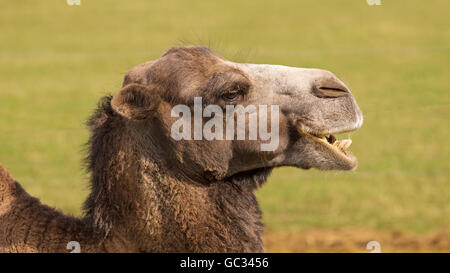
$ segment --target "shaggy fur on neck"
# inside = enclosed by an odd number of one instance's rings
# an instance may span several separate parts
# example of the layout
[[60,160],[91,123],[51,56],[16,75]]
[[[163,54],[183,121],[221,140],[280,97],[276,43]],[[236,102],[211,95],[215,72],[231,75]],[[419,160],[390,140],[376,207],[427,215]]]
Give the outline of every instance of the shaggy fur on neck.
[[[115,113],[111,107],[111,96],[102,98],[97,109],[87,123],[91,131],[91,136],[88,143],[87,169],[91,174],[91,192],[84,205],[86,216],[93,224],[97,234],[104,238],[119,233],[128,240],[144,241],[140,238],[128,238],[129,226],[139,227],[135,234],[152,237],[148,245],[140,245],[138,249],[142,251],[219,251],[262,251],[260,213],[256,199],[253,192],[267,180],[272,168],[265,168],[239,173],[220,181],[212,181],[206,185],[178,177],[159,163],[152,162],[152,156],[137,155],[139,149],[130,144],[133,140],[124,133],[123,118]],[[168,238],[163,238],[164,234],[170,234],[179,241],[174,243]]]

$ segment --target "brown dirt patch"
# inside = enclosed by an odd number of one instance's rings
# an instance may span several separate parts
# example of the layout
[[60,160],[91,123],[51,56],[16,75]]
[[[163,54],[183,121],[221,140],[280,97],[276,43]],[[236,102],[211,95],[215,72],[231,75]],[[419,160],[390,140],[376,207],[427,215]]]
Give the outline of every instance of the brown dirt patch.
[[367,253],[372,251],[365,248],[368,242],[373,241],[379,242],[381,248],[381,252],[450,252],[450,236],[449,232],[441,231],[433,232],[419,235],[405,232],[395,231],[378,231],[346,228],[344,229],[312,229],[294,232],[269,232],[264,236],[265,252],[360,252]]

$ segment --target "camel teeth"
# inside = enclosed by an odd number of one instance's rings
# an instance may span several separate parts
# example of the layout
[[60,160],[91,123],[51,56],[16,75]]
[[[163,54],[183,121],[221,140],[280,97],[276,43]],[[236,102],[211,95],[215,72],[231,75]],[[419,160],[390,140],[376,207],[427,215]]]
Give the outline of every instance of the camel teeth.
[[337,140],[332,144],[332,146],[337,147],[339,147],[340,142],[341,141]]
[[352,141],[351,139],[343,139],[345,140],[341,140],[340,143],[340,148],[344,150],[345,150],[351,145]]

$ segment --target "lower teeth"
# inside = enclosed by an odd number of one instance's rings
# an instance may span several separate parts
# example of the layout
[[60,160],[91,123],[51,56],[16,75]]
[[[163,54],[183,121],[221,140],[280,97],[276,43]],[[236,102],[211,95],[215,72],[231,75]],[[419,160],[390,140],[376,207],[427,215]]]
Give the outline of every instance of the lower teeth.
[[335,141],[332,145],[342,150],[346,150],[351,145],[352,141],[351,139],[343,139],[345,140]]

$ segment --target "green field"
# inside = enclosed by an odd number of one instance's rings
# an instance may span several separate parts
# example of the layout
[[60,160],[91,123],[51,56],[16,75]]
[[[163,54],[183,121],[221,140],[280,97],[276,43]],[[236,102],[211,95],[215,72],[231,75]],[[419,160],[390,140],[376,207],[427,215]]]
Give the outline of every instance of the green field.
[[365,122],[361,130],[351,134],[353,141],[351,150],[359,157],[360,167],[354,172],[322,172],[284,168],[276,170],[267,183],[257,194],[264,214],[264,221],[269,231],[295,230],[309,228],[351,227],[419,232],[450,229],[450,129],[450,0],[420,1],[381,0],[383,6],[368,6],[365,0],[333,1],[264,0],[254,1],[95,1],[81,0],[81,6],[68,6],[65,1],[17,1],[3,1],[0,13],[0,161],[28,191],[46,203],[73,214],[81,214],[81,205],[88,192],[88,175],[82,169],[83,145],[89,136],[84,123],[101,96],[119,90],[123,76],[131,66],[159,57],[172,45],[193,44],[207,45],[226,58],[240,62],[281,64],[302,67],[316,67],[331,70],[350,87],[365,116]]

